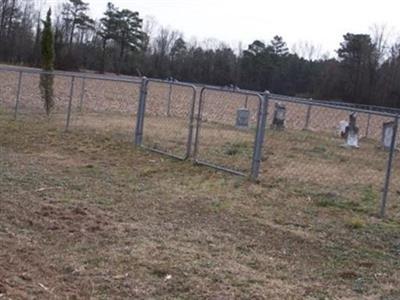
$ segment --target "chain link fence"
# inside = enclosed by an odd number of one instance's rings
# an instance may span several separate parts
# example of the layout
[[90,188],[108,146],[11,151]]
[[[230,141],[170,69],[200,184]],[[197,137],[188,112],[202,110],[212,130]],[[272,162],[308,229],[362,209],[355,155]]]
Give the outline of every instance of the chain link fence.
[[[40,82],[40,73],[20,71],[19,72],[11,71],[1,72],[2,81],[1,102],[1,109],[8,112],[12,111],[13,116],[15,119],[35,121],[40,121],[47,114],[41,99],[39,84]],[[60,78],[53,78],[54,82],[54,85],[58,87],[54,92],[54,119],[59,118],[61,113],[65,116],[66,108],[63,101],[65,84]]]
[[99,133],[107,135],[117,139],[132,142],[134,139],[134,134],[141,84],[141,80],[135,80],[104,78],[96,78],[84,77],[77,79],[73,99],[71,115],[71,121],[69,127],[70,130],[91,130],[94,134]]
[[22,72],[19,72],[3,70],[0,73],[0,83],[1,81],[0,90],[0,111],[2,118],[8,118],[14,115],[17,95],[17,90],[21,83]]
[[[356,106],[333,104],[314,100],[240,90],[234,87],[198,87],[181,82],[119,77],[83,75],[78,73],[54,72],[54,107],[51,114],[47,116],[39,87],[40,77],[47,73],[30,69],[0,69],[0,119],[15,119],[28,124],[44,121],[50,126],[72,131],[82,131],[125,140],[150,150],[184,160],[190,158],[196,163],[232,173],[258,179],[271,185],[278,184],[291,193],[306,195],[320,206],[332,206],[374,213],[378,207],[382,217],[387,210],[399,218],[400,172],[400,159],[397,153],[398,129],[398,114],[382,109],[367,110]],[[347,147],[342,131],[348,126],[349,116],[357,112],[358,147]]]
[[[394,192],[390,192],[389,186],[391,171],[397,169],[396,159],[391,162],[391,157],[395,157],[395,149],[391,147],[391,142],[395,142],[393,136],[389,136],[389,143],[383,144],[384,124],[393,124],[393,130],[397,131],[397,116],[383,112],[361,110],[356,108],[341,106],[335,106],[277,95],[272,95],[269,104],[268,120],[269,128],[266,138],[261,175],[267,182],[282,183],[291,188],[293,193],[307,196],[318,205],[340,207],[372,213],[376,213],[378,206],[383,216],[388,198],[392,200],[391,206],[396,206],[395,201],[399,199]],[[343,135],[341,125],[349,120],[350,115],[356,113],[358,132],[358,147],[349,147]],[[285,108],[285,120],[282,128],[276,129],[273,125],[275,113],[278,108]],[[391,187],[395,187],[395,181],[398,174],[393,174]]]
[[[58,72],[48,73],[26,68],[22,69],[7,69],[0,69],[0,76],[3,81],[0,85],[1,95],[0,109],[8,113],[2,115],[9,118],[12,114],[14,119],[23,122],[40,122],[44,121],[51,126],[65,130],[82,130],[109,135],[113,137],[129,141],[133,141],[141,82],[140,80],[113,77],[85,75],[65,72]],[[41,94],[40,81],[41,76],[51,76],[53,83],[53,102],[51,112],[47,115],[44,101]]]
[[204,87],[201,92],[199,101],[197,127],[196,134],[194,159],[196,163],[205,165],[240,175],[249,175],[255,179],[258,175],[259,164],[261,159],[259,151],[261,151],[264,126],[262,126],[261,122],[263,118],[264,100],[261,95],[232,89],[209,87]]
[[164,154],[183,160],[189,158],[191,152],[194,120],[194,112],[196,97],[196,90],[195,86],[187,84],[175,82],[167,82],[153,79],[149,80],[145,79],[143,83],[144,93],[142,110],[138,113],[144,116],[137,128],[142,128],[139,138],[141,140],[137,143],[150,150]]
[[[6,90],[3,95],[5,104],[4,107],[13,109],[13,116],[15,120],[31,122],[40,122],[45,120],[53,126],[61,127],[66,125],[68,115],[69,93],[70,95],[72,77],[58,76],[51,74],[25,70],[26,71],[12,72],[7,71],[6,73],[15,73],[12,77],[16,77],[15,88]],[[53,93],[53,103],[49,104],[50,109],[51,107],[51,117],[47,115],[44,103],[42,99],[40,88],[40,79],[42,75],[53,81],[54,86]]]

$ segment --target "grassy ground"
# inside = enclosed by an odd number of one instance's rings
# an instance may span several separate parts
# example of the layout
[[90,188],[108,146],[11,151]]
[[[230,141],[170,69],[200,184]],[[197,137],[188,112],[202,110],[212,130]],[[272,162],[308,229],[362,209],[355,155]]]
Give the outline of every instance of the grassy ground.
[[[130,143],[103,135],[75,130],[67,134],[47,124],[0,120],[0,297],[16,299],[34,298],[107,299],[137,298],[176,299],[338,299],[400,299],[400,223],[396,219],[378,220],[367,210],[343,204],[333,194],[317,188],[308,190],[302,185],[280,180],[255,183],[184,162],[180,162],[133,148]],[[367,204],[372,195],[366,190],[364,199]]]

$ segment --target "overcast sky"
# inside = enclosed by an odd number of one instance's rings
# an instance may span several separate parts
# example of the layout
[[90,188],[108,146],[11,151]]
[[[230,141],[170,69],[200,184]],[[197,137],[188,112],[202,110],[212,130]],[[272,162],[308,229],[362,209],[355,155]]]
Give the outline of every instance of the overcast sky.
[[[308,41],[322,48],[322,52],[329,52],[334,56],[334,50],[338,48],[344,34],[348,32],[357,33],[369,33],[372,25],[386,25],[393,38],[397,37],[400,26],[400,0],[337,0],[333,1],[323,0],[276,0],[272,1],[264,0],[112,0],[117,7],[126,8],[138,11],[142,17],[153,16],[159,24],[181,31],[186,39],[194,37],[200,40],[208,38],[214,38],[225,42],[234,47],[241,41],[245,47],[255,39],[268,41],[275,35],[281,35],[290,46],[301,41]],[[109,0],[86,0],[90,5],[93,17],[100,17],[104,11]],[[48,0],[48,4],[53,4],[60,0]]]

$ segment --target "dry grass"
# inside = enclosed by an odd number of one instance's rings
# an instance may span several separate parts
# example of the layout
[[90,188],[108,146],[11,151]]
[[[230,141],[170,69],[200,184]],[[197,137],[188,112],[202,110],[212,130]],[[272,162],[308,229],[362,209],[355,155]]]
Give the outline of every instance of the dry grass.
[[[307,107],[288,103],[287,131],[267,133],[260,184],[254,183],[135,149],[132,145],[137,110],[138,86],[124,83],[87,82],[83,107],[79,108],[81,83],[77,80],[74,96],[70,133],[63,133],[69,80],[56,80],[56,109],[50,120],[44,116],[36,79],[32,74],[25,78],[18,123],[11,121],[16,75],[0,73],[0,203],[0,294],[12,298],[159,298],[264,299],[399,298],[400,211],[399,207],[400,161],[396,155],[387,221],[375,219],[382,191],[387,155],[378,145],[383,118],[371,117],[370,139],[363,139],[359,150],[343,149],[334,133],[337,122],[348,117],[346,112],[313,108],[309,132],[303,130]],[[245,172],[250,170],[259,101],[254,97],[247,98],[226,92],[206,92],[200,136],[199,159]],[[192,94],[188,88],[173,88],[170,118],[167,113],[169,86],[153,83],[149,87],[144,133],[144,145],[181,156],[185,154]],[[238,109],[247,103],[251,117],[249,130],[239,130],[233,127]],[[366,116],[360,115],[361,132],[365,132]]]
[[[261,167],[260,181],[273,186],[277,185],[283,189],[292,189],[311,198],[327,195],[331,195],[340,203],[337,205],[345,205],[354,210],[362,210],[371,214],[377,214],[381,202],[388,157],[388,152],[383,150],[374,139],[362,139],[360,149],[347,149],[342,147],[343,141],[335,135],[305,131],[288,130],[283,132],[268,131]],[[239,171],[246,172],[250,171],[255,132],[253,130],[241,131],[216,124],[205,123],[202,127],[200,137],[199,159]],[[400,162],[397,155],[393,165],[392,178],[388,200],[389,204],[387,211],[392,218],[400,218],[399,194]]]
[[59,130],[50,122],[13,122],[0,118],[0,203],[0,294],[13,299],[38,298],[94,298],[98,299],[133,298],[181,299],[194,298],[221,299],[315,299],[344,298],[395,299],[400,297],[399,236],[400,223],[394,220],[379,221],[370,214],[371,191],[366,191],[363,199],[366,210],[345,201],[338,194],[329,193],[317,184],[311,189],[290,180],[263,181],[258,184],[198,167],[134,149],[132,144],[101,131],[75,130],[67,134]]

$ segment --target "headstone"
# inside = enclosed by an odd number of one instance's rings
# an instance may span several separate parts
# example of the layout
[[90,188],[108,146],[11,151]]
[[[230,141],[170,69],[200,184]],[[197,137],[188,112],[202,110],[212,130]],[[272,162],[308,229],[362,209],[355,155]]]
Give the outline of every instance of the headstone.
[[391,148],[392,141],[393,139],[395,122],[393,121],[389,122],[383,123],[382,142],[382,144],[385,150],[390,150]]
[[246,108],[241,108],[237,110],[236,127],[239,128],[248,128],[249,126],[250,111]]
[[356,125],[356,121],[357,115],[356,113],[351,113],[349,119],[349,124],[346,128],[345,131],[346,145],[344,146],[354,148],[359,148],[358,141],[359,141],[358,132],[359,134],[359,129]]
[[286,109],[285,105],[279,104],[281,103],[276,103],[275,105],[275,109],[274,113],[273,120],[271,128],[277,130],[283,130],[285,129]]

